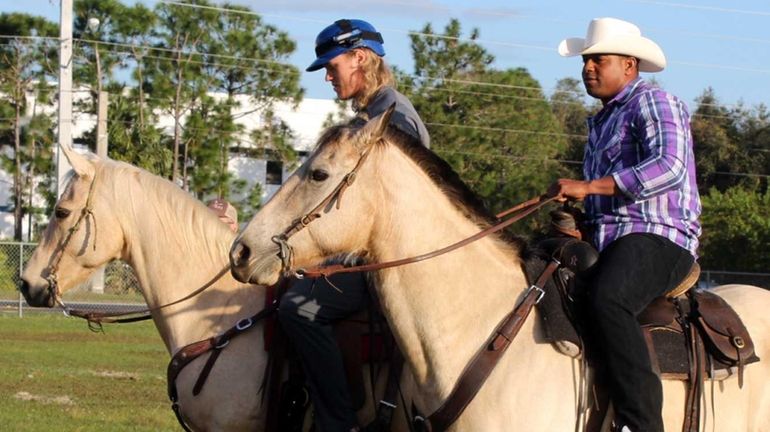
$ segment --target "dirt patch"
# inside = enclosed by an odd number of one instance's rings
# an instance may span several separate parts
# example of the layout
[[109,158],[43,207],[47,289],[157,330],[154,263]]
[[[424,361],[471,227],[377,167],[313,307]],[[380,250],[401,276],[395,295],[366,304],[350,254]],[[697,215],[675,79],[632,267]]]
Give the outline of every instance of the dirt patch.
[[139,375],[135,373],[126,372],[120,371],[111,371],[103,370],[101,371],[92,371],[92,374],[96,376],[117,379],[130,380],[134,381],[139,379]]
[[15,394],[14,397],[19,400],[26,401],[31,401],[40,402],[45,404],[68,405],[74,405],[74,401],[68,396],[58,396],[52,397],[39,395],[35,395],[27,392],[22,391]]

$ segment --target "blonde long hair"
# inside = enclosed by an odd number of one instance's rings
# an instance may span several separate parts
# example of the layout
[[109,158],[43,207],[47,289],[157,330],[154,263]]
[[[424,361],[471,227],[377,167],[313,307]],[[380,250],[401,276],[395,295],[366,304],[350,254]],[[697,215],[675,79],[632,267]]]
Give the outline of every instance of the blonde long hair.
[[353,100],[353,109],[358,112],[365,109],[375,94],[384,86],[388,86],[395,87],[395,80],[391,71],[384,59],[368,48],[357,48],[347,52],[346,55],[354,55],[357,50],[363,52],[365,56],[365,60],[361,65],[364,81],[364,88]]

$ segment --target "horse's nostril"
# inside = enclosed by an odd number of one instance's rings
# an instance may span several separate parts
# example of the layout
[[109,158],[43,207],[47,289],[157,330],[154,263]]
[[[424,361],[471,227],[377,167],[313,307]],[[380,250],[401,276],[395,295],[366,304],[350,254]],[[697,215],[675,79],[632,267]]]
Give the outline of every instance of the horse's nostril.
[[21,282],[20,286],[20,290],[23,295],[27,295],[29,292],[29,284],[26,280],[22,279]]
[[232,251],[231,256],[232,264],[237,267],[240,266],[245,265],[248,261],[250,257],[250,251],[249,247],[245,245],[241,242],[240,242],[235,245]]

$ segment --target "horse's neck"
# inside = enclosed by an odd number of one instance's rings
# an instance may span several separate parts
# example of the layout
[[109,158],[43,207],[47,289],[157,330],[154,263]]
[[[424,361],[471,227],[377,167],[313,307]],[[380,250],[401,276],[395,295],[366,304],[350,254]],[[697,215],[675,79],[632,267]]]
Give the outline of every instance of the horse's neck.
[[[526,286],[526,282],[519,259],[509,246],[496,239],[486,238],[444,255],[425,261],[379,272],[378,293],[401,347],[405,349],[419,383],[439,397],[446,396],[465,363],[482,344],[502,318],[512,309]],[[371,236],[381,240],[370,247],[376,260],[383,261],[413,256],[436,250],[477,233],[480,229],[456,210],[440,190],[420,171],[414,174],[421,180],[414,182],[414,176],[382,176],[384,195],[378,202],[389,203],[386,210],[377,210],[379,229],[387,230],[387,234]]]
[[[170,226],[166,216],[147,206],[140,221],[126,220],[127,249],[123,257],[135,270],[145,298],[150,308],[168,304],[184,297],[215,279],[216,275],[229,266],[228,251],[234,236],[219,220],[194,215],[175,215],[177,220]],[[235,281],[228,270],[209,287],[199,294],[177,305],[155,311],[153,317],[166,346],[171,354],[186,345],[215,335],[230,327],[240,319],[253,315],[264,300],[264,290],[258,290]],[[205,236],[200,233],[215,231],[202,229],[203,224],[221,224],[223,228],[214,236]]]

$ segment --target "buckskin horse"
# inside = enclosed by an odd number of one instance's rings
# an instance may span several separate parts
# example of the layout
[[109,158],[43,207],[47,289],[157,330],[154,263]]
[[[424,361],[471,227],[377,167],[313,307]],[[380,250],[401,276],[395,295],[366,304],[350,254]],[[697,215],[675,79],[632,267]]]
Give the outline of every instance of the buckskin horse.
[[[94,271],[113,259],[122,259],[133,267],[156,326],[169,353],[173,355],[189,344],[215,337],[255,314],[265,306],[265,287],[238,283],[229,273],[228,251],[235,235],[204,205],[172,183],[128,164],[81,155],[65,147],[64,151],[74,171],[37,248],[27,264],[22,277],[22,292],[30,306],[53,307],[60,299],[60,294],[88,279]],[[266,403],[261,391],[268,356],[264,349],[263,324],[260,320],[250,330],[230,340],[217,359],[198,395],[193,396],[193,388],[210,355],[205,353],[181,369],[175,381],[179,410],[184,422],[193,430],[212,431],[265,431]],[[361,410],[362,419],[373,416],[373,403],[369,401]],[[199,289],[199,294],[167,307],[159,307],[183,299]],[[396,429],[407,427],[402,419]]]
[[[254,217],[237,238],[230,252],[233,273],[238,280],[272,285],[283,275],[312,275],[314,265],[340,252],[352,252],[366,258],[369,263],[410,262],[376,270],[376,289],[384,313],[416,382],[415,404],[423,414],[433,413],[446,401],[467,364],[486,342],[500,321],[530,294],[524,268],[528,258],[523,241],[493,234],[445,254],[417,262],[408,257],[421,257],[467,238],[490,226],[491,221],[477,199],[445,162],[387,124],[389,112],[366,123],[334,126],[326,131],[314,153]],[[579,406],[581,374],[573,359],[558,353],[544,338],[543,329],[534,317],[530,317],[471,402],[448,429],[454,431],[568,431],[581,429]],[[705,400],[713,400],[715,409],[705,412],[707,428],[717,431],[770,431],[770,314],[770,292],[757,287],[732,285],[713,289],[737,311],[753,335],[757,355],[765,360],[747,367],[742,390],[734,377],[705,386]],[[663,381],[665,430],[674,431],[682,429],[686,391],[683,381]]]

